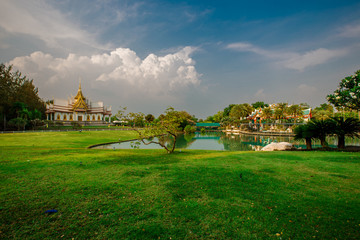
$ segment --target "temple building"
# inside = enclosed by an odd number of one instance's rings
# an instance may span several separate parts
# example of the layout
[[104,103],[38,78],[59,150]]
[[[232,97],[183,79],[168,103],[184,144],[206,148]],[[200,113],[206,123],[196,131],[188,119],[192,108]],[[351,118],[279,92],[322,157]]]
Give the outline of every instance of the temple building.
[[111,107],[105,107],[103,102],[99,102],[93,103],[86,98],[84,96],[81,89],[81,83],[80,81],[78,91],[76,96],[68,99],[68,100],[55,99],[46,104],[46,110],[47,120],[67,122],[75,121],[82,122],[90,124],[94,123],[95,124],[104,123],[107,116],[110,122],[111,114]]
[[[260,122],[265,119],[263,115],[263,109],[261,108],[257,109],[256,109],[246,118],[252,120],[255,122]],[[297,118],[295,119],[301,119],[306,122],[310,121],[310,120],[312,116],[312,109],[311,108],[300,110],[303,112],[295,117]],[[270,104],[269,109],[270,107],[273,116],[271,118],[275,119],[274,113],[275,115],[276,104]],[[285,114],[284,119],[294,119],[294,116],[287,114]],[[286,106],[288,107],[292,106],[290,105]]]

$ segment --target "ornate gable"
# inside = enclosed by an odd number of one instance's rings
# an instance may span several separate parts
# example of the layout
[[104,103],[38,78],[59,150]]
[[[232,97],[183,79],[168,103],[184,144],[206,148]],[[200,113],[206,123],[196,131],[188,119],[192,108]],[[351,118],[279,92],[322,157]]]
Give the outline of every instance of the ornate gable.
[[88,107],[85,100],[87,99],[83,96],[81,88],[81,82],[80,80],[79,87],[77,94],[74,99],[75,99],[75,101],[72,108],[73,111],[87,111],[88,109]]

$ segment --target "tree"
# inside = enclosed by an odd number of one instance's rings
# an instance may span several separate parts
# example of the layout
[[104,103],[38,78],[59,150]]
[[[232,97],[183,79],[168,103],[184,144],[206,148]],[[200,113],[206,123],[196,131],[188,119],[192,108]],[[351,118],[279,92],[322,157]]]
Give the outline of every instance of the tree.
[[272,118],[273,114],[273,112],[271,108],[269,107],[265,107],[267,108],[262,109],[262,117],[266,119]]
[[238,104],[232,107],[232,108],[229,115],[232,118],[238,120],[240,120],[249,116],[253,110],[253,107],[247,103],[243,103],[245,104]]
[[[177,139],[177,133],[182,130],[180,126],[183,121],[183,112],[179,112],[174,110],[174,108],[170,107],[162,115],[161,119],[150,126],[145,127],[142,131],[136,130],[138,133],[138,140],[142,142],[142,143],[146,145],[153,144],[157,144],[164,148],[169,154],[174,152]],[[169,146],[164,140],[164,135],[168,135],[172,136],[173,140]],[[147,141],[144,140],[154,136],[158,136],[158,141],[153,140]]]
[[312,142],[313,134],[309,128],[309,126],[307,125],[299,125],[294,129],[294,133],[295,133],[294,139],[297,140],[305,139],[306,144],[306,148],[308,149],[312,149]]
[[269,107],[269,105],[261,101],[262,102],[258,101],[256,102],[251,104],[254,109],[265,108],[265,107]]
[[25,126],[27,122],[25,119],[21,118],[14,118],[9,121],[9,125],[17,128],[18,131],[22,129],[23,130],[25,130]]
[[229,106],[225,108],[224,108],[223,112],[223,116],[226,117],[228,117],[232,108],[236,105],[234,104],[229,104]]
[[331,118],[334,114],[334,109],[332,105],[325,103],[324,103],[317,107],[312,111],[312,116],[314,119],[325,120]]
[[223,113],[223,111],[218,111],[214,116],[213,114],[213,118],[214,122],[219,123],[221,122],[224,116]]
[[275,108],[275,110],[274,114],[276,119],[280,120],[285,118],[285,115],[287,111],[287,103],[278,103]]
[[147,123],[152,123],[155,119],[155,117],[151,114],[149,114],[145,116],[145,119]]
[[321,146],[325,148],[329,146],[328,145],[326,141],[326,137],[327,135],[332,133],[333,126],[333,122],[328,120],[311,120],[311,121],[307,123],[308,130],[311,132],[313,137],[319,139],[321,143]]
[[144,118],[145,114],[140,112],[139,113],[135,113],[131,112],[126,115],[126,119],[132,126],[137,127],[135,126],[140,127],[142,127],[144,124]]
[[115,118],[120,121],[124,120],[125,116],[125,113],[127,109],[127,107],[121,107],[120,105],[118,112],[115,114]]
[[212,122],[210,123],[214,122],[214,117],[213,116],[209,116],[204,120],[207,122]]
[[353,75],[343,78],[339,84],[339,86],[334,92],[334,94],[330,94],[327,96],[327,100],[336,107],[342,107],[354,110],[359,112],[359,115],[360,118],[360,114],[359,109],[360,111],[360,70],[357,70],[354,75]]
[[338,140],[338,148],[345,148],[345,136],[354,137],[360,137],[359,133],[360,131],[360,122],[358,119],[354,118],[346,118],[346,119],[342,117],[334,117],[330,119],[333,121],[333,130],[332,132],[337,136]]
[[295,104],[288,107],[287,111],[289,115],[290,115],[294,118],[294,122],[295,124],[296,120],[298,117],[303,115],[302,109],[300,105]]
[[45,116],[45,110],[46,110],[44,101],[38,96],[38,89],[34,86],[33,81],[24,76],[18,71],[13,71],[12,66],[5,66],[4,64],[0,64],[0,114],[1,116],[0,121],[2,121],[1,127],[6,129],[6,125],[7,119],[17,118],[19,112],[15,111],[14,110],[13,106],[15,102],[19,102],[18,106],[22,104],[27,107],[23,107],[22,109],[26,109],[29,113],[37,110],[41,114],[40,118]]

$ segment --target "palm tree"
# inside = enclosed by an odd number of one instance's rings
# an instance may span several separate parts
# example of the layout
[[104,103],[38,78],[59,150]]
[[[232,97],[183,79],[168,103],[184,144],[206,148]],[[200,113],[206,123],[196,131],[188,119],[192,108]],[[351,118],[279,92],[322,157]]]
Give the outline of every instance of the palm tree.
[[346,119],[342,117],[333,117],[332,120],[334,125],[333,132],[337,136],[338,140],[338,148],[342,148],[341,149],[345,148],[345,136],[354,137],[360,137],[359,133],[360,131],[360,122],[358,119],[354,118],[348,118]]
[[229,114],[230,117],[235,119],[242,120],[244,118],[245,118],[250,115],[253,110],[252,106],[246,103],[242,104],[238,104],[232,107],[232,108]]
[[287,111],[287,103],[278,103],[275,109],[275,118],[279,119],[281,121],[280,119],[284,119],[285,117],[285,115]]
[[294,120],[294,124],[295,123],[298,116],[302,116],[303,113],[302,110],[301,106],[294,104],[296,105],[291,105],[288,109],[288,111],[289,115],[293,116]]
[[267,119],[272,117],[273,113],[270,107],[267,107],[263,109],[262,112],[263,118]]
[[309,122],[308,123],[308,130],[312,133],[313,137],[319,139],[321,143],[321,146],[325,148],[329,146],[328,145],[326,141],[326,137],[327,135],[332,133],[334,126],[333,121],[325,120],[313,120]]
[[309,126],[307,125],[298,125],[294,130],[295,135],[294,139],[297,140],[305,139],[306,144],[306,148],[308,149],[312,149],[312,143],[313,133],[309,130]]

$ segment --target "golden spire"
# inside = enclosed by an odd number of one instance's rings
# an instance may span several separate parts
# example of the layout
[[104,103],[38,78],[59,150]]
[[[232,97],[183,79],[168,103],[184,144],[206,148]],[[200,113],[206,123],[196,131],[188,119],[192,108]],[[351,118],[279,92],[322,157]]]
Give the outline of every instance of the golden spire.
[[87,110],[87,105],[85,101],[86,99],[83,94],[81,88],[81,78],[79,81],[79,88],[77,94],[74,99],[76,100],[73,106],[73,110],[80,109]]

